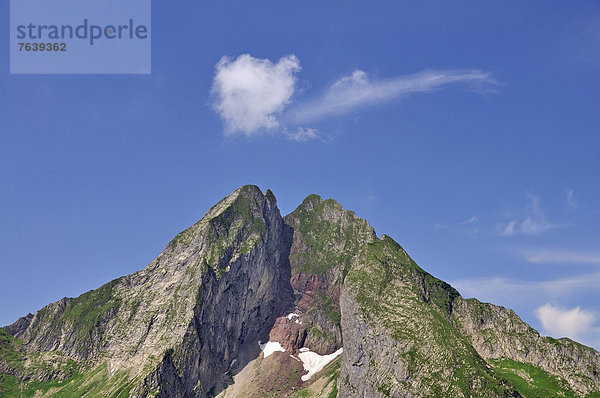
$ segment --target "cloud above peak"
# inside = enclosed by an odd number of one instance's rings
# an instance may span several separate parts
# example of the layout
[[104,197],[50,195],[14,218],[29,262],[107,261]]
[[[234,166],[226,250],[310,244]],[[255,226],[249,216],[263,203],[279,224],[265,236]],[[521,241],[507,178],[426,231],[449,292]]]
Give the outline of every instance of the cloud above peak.
[[297,82],[295,74],[301,69],[298,59],[293,55],[283,57],[274,63],[267,59],[258,59],[247,54],[243,54],[234,59],[227,57],[222,57],[216,66],[216,72],[213,82],[212,91],[216,98],[213,107],[222,119],[225,125],[225,131],[226,135],[241,134],[248,136],[258,135],[261,131],[276,128],[280,126],[276,116],[289,104],[291,98],[295,91]]
[[371,79],[364,70],[356,70],[346,76],[341,77],[319,95],[311,100],[293,102],[298,86],[297,74],[301,71],[300,63],[296,55],[288,55],[274,62],[268,59],[255,58],[247,53],[234,58],[223,56],[216,65],[212,88],[213,108],[223,121],[226,135],[243,135],[249,137],[276,133],[298,142],[322,138],[317,129],[305,126],[306,123],[332,116],[340,115],[359,108],[389,101],[412,94],[432,92],[450,84],[462,83],[468,85],[472,91],[481,92],[492,91],[500,84],[489,74],[475,70],[454,71],[428,70],[414,74],[382,79]]

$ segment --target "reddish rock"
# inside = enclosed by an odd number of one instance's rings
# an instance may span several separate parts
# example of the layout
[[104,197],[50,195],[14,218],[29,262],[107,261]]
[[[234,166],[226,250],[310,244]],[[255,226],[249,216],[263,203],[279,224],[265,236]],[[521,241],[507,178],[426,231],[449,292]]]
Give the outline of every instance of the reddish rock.
[[288,320],[287,315],[276,319],[275,323],[270,332],[269,339],[271,341],[278,341],[284,349],[292,354],[296,354],[299,349],[303,347],[306,336],[306,325],[298,316]]

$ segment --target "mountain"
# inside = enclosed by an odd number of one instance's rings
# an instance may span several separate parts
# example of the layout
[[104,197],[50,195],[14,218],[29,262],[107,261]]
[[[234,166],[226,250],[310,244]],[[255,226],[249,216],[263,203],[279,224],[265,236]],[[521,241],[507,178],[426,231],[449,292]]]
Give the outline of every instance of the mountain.
[[76,298],[62,298],[0,330],[0,397],[10,397],[284,397],[600,397],[600,353],[571,340],[542,337],[511,310],[460,296],[453,287],[422,270],[398,243],[386,235],[379,237],[368,223],[333,200],[310,194],[291,214],[281,217],[273,193],[250,185],[239,188],[216,204],[194,225],[177,235],[157,258],[141,271],[121,277]]

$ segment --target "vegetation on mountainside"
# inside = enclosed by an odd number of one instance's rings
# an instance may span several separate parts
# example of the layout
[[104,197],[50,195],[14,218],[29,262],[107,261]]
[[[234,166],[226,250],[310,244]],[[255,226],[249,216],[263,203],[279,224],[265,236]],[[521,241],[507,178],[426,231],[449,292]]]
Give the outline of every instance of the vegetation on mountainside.
[[[229,198],[225,198],[212,208],[203,219],[177,235],[166,247],[171,251],[181,248],[186,249],[196,242],[199,234],[205,234],[206,240],[210,243],[205,258],[196,260],[200,266],[212,269],[218,280],[226,272],[228,272],[227,265],[231,260],[243,255],[249,254],[264,237],[266,230],[266,225],[256,199],[253,195],[253,191],[259,188],[252,186],[243,186],[231,203],[225,203]],[[221,210],[216,212],[216,208],[224,203],[228,205]],[[197,245],[193,251],[200,250]],[[274,200],[274,196],[271,192],[272,200]]]
[[0,328],[0,359],[10,367],[16,370],[22,369],[23,365],[22,361],[23,361],[25,355],[22,348],[23,344],[22,340],[15,338],[8,333],[4,328]]
[[373,237],[373,231],[366,221],[355,216],[353,212],[343,209],[339,203],[332,199],[322,200],[318,195],[309,195],[297,209],[285,218],[286,222],[290,222],[301,236],[305,246],[309,251],[292,253],[290,257],[293,273],[321,274],[333,267],[341,268],[344,277],[352,260],[361,245]]
[[72,330],[74,341],[81,343],[86,342],[87,346],[80,344],[81,350],[86,350],[80,354],[85,357],[91,351],[96,348],[92,346],[91,340],[99,340],[97,335],[94,339],[92,334],[99,334],[103,332],[97,328],[102,323],[112,318],[120,308],[121,300],[115,293],[115,289],[119,282],[118,278],[94,290],[89,291],[76,298],[64,299],[64,309],[47,306],[38,311],[36,315],[36,325],[45,325],[44,334],[59,336],[66,330]]
[[[298,278],[306,289],[307,310],[300,311],[306,326],[304,345],[324,350],[342,346],[342,325],[350,316],[360,327],[353,338],[358,341],[369,390],[385,396],[418,392],[423,396],[508,396],[517,392],[526,397],[578,397],[576,387],[588,392],[599,389],[592,385],[599,371],[595,358],[582,365],[578,362],[593,350],[570,340],[542,337],[512,311],[471,299],[462,299],[453,287],[429,274],[417,265],[397,242],[384,235],[378,240],[369,224],[333,200],[311,195],[284,220],[296,230],[291,254],[292,278]],[[26,342],[34,335],[38,337],[32,349],[0,327],[0,397],[126,397],[154,370],[170,346],[178,353],[181,348],[160,334],[154,341],[146,338],[152,328],[170,333],[179,325],[188,326],[186,304],[192,299],[196,310],[201,309],[205,293],[197,281],[213,272],[219,280],[236,258],[251,259],[261,242],[268,242],[264,202],[256,194],[258,187],[246,186],[217,204],[201,221],[177,235],[167,246],[166,255],[178,259],[160,269],[163,285],[143,285],[144,293],[130,294],[133,284],[124,276],[76,298],[63,299],[37,312],[24,338]],[[286,366],[271,366],[266,362],[255,372],[257,396],[280,396],[334,398],[348,381],[345,358],[339,356],[308,382],[301,382],[302,365],[287,353],[274,353],[284,358]],[[137,334],[134,343],[122,350],[133,353],[147,341],[162,347],[139,363],[143,369],[130,374],[131,369],[113,369],[106,349],[108,336],[127,342],[127,334],[141,325],[147,334]],[[561,358],[559,370],[542,364],[544,368],[504,358],[484,360],[498,354],[499,347],[510,349],[507,356],[518,359],[532,352],[539,358]],[[340,289],[351,309],[342,320],[339,302]],[[174,364],[176,373],[183,374],[188,356]],[[185,276],[174,281],[169,272],[178,267]],[[271,191],[264,194],[271,207],[277,201]],[[166,292],[153,308],[148,306],[152,298]],[[354,330],[344,329],[344,343],[349,341]],[[166,314],[166,321],[153,324],[156,316]],[[397,377],[396,368],[406,372],[406,377]],[[600,398],[600,392],[594,392],[586,398]],[[155,383],[150,395],[157,394],[159,387]],[[78,359],[74,359],[60,352],[56,346]],[[40,347],[54,351],[35,351]],[[351,352],[349,342],[344,352]]]
[[[425,396],[471,396],[475,384],[478,392],[485,391],[492,395],[502,395],[511,389],[510,385],[504,385],[463,336],[449,322],[448,306],[458,294],[453,288],[431,276],[416,265],[399,245],[387,236],[380,240],[368,244],[356,266],[351,269],[346,279],[345,290],[354,292],[362,315],[371,325],[381,325],[388,330],[391,338],[399,342],[411,342],[406,346],[402,343],[397,346],[397,352],[389,353],[418,380],[397,381],[390,375],[377,382],[376,388],[384,395],[409,391],[413,388],[410,383],[418,382]],[[369,369],[370,374],[389,374],[384,364],[372,362]]]
[[47,381],[39,381],[31,379],[22,382],[14,376],[0,375],[0,397],[45,397],[68,398],[85,396],[94,397],[103,396],[101,397],[125,398],[130,396],[129,391],[140,379],[129,379],[128,373],[123,371],[117,371],[109,377],[108,365],[104,363],[94,368],[87,368],[79,372],[73,374],[70,378],[64,379],[54,379]]
[[570,389],[569,385],[565,380],[547,373],[540,368],[532,365],[515,361],[508,359],[502,359],[498,360],[489,360],[493,366],[496,373],[501,377],[505,378],[515,386],[521,395],[528,398],[543,397],[557,397],[574,398],[578,396]]

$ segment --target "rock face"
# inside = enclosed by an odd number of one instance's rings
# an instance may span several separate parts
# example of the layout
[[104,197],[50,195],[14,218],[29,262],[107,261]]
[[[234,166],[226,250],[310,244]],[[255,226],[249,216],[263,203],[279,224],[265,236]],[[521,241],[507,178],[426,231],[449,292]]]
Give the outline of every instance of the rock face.
[[465,299],[458,297],[454,304],[452,315],[455,324],[462,334],[468,337],[469,341],[481,356],[487,360],[496,360],[509,359],[515,361],[534,365],[551,374],[557,375],[566,381],[574,392],[584,395],[600,390],[600,353],[573,341],[565,338],[558,340],[548,337],[541,337],[538,332],[524,322],[511,310],[502,307],[480,302],[475,299]]
[[[214,205],[201,220],[175,237],[158,257],[143,270],[115,280],[76,298],[64,298],[0,330],[0,396],[207,397],[286,397],[413,397],[600,396],[600,353],[570,340],[542,337],[511,310],[461,297],[455,289],[419,268],[401,246],[385,235],[379,239],[368,223],[333,200],[310,195],[293,212],[282,219],[272,192],[245,185]],[[260,353],[259,342],[271,352]],[[318,364],[320,371],[306,372]],[[308,364],[300,359],[312,357]]]
[[453,326],[449,319],[454,300],[458,297],[458,293],[448,285],[426,273],[415,264],[401,247],[390,238],[385,237],[366,246],[358,263],[348,274],[341,297],[342,321],[345,349],[339,386],[341,396],[499,396],[513,396],[514,390],[509,386],[504,386],[464,337]]
[[94,366],[105,360],[110,376],[125,372],[124,381],[134,376],[132,396],[205,396],[222,388],[225,372],[244,344],[254,342],[261,337],[267,336],[275,320],[294,301],[290,284],[289,251],[291,232],[284,223],[272,195],[263,195],[257,187],[245,185],[215,205],[200,221],[174,238],[160,255],[144,270],[118,279],[74,299],[63,299],[19,320],[7,328],[8,332],[22,341],[28,352],[57,352],[82,364]]
[[339,303],[340,292],[345,277],[358,255],[359,248],[376,239],[374,230],[366,221],[357,217],[353,212],[343,209],[339,203],[331,199],[323,201],[318,195],[310,195],[292,213],[285,217],[285,221],[293,228],[293,241],[290,252],[290,260],[292,275],[291,283],[296,297],[296,307],[308,318],[307,332],[304,344],[320,354],[328,354],[335,351],[343,345],[341,325],[341,313]]
[[[293,298],[290,285],[289,252],[289,233],[276,207],[274,198],[268,199],[255,187],[246,187],[241,190],[231,206],[210,221],[215,240],[210,242],[208,259],[216,271],[209,266],[203,274],[191,321],[187,326],[182,342],[167,352],[162,362],[155,372],[146,378],[143,389],[136,395],[144,396],[157,389],[161,397],[184,396],[191,393],[201,396],[214,395],[224,387],[222,380],[233,360],[238,358],[240,348],[267,336],[277,317],[291,306]],[[203,243],[192,240],[189,244]]]

